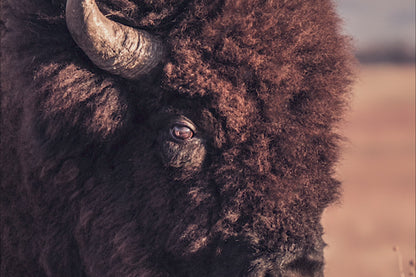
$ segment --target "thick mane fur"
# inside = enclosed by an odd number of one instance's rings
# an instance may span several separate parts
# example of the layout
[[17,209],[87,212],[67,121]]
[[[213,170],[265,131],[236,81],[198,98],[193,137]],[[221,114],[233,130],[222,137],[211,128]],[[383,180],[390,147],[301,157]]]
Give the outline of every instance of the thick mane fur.
[[[67,276],[321,276],[323,240],[320,218],[324,209],[339,198],[341,183],[334,178],[334,167],[338,158],[340,137],[336,130],[349,100],[349,88],[352,81],[351,51],[347,38],[340,34],[340,23],[331,1],[201,0],[132,1],[122,0],[96,0],[101,11],[114,21],[151,32],[163,39],[169,52],[167,61],[139,80],[125,80],[97,68],[74,42],[65,25],[65,0],[11,1],[1,0],[1,185],[1,276]],[[182,146],[167,146],[162,142],[161,127],[170,115],[180,115],[191,119],[198,128],[197,135],[203,138],[192,154],[199,157],[172,167],[169,161],[189,156],[176,154]],[[230,269],[227,262],[237,268]]]

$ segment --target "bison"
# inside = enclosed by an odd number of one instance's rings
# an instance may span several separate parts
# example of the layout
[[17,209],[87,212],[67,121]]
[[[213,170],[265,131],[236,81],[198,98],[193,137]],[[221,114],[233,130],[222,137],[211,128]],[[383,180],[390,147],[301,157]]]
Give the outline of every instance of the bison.
[[1,0],[1,276],[28,276],[91,277],[95,276],[158,277],[250,276],[265,277],[323,276],[323,231],[320,221],[323,210],[340,197],[340,183],[333,177],[342,139],[337,130],[348,104],[353,69],[349,39],[342,34],[338,18],[331,0],[66,0]]

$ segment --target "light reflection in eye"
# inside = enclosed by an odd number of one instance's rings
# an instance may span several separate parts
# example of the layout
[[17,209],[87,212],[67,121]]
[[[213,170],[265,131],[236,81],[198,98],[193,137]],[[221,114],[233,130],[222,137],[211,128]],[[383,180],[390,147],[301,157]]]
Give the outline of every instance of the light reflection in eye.
[[191,128],[188,127],[183,125],[174,125],[171,129],[171,134],[174,139],[181,140],[185,141],[191,139],[194,135],[194,133]]

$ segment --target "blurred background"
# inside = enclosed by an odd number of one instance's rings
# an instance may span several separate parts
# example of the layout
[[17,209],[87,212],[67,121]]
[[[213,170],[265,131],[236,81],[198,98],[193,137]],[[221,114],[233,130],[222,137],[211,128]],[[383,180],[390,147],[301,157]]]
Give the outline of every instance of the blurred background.
[[415,0],[335,0],[340,15],[344,22],[344,32],[353,37],[357,57],[359,61],[357,82],[354,86],[352,104],[346,122],[342,124],[341,131],[347,139],[344,145],[344,152],[337,171],[338,178],[343,182],[344,193],[341,202],[326,210],[323,219],[325,234],[324,238],[328,245],[325,251],[326,261],[326,277],[403,277],[414,276],[415,244]]

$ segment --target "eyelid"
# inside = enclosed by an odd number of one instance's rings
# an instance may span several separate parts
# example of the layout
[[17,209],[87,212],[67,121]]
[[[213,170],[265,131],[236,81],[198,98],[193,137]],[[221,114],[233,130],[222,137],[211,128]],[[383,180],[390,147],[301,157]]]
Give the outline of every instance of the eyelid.
[[189,120],[184,117],[181,116],[171,121],[170,126],[170,128],[172,128],[176,125],[187,127],[194,133],[194,136],[197,133],[196,126]]

